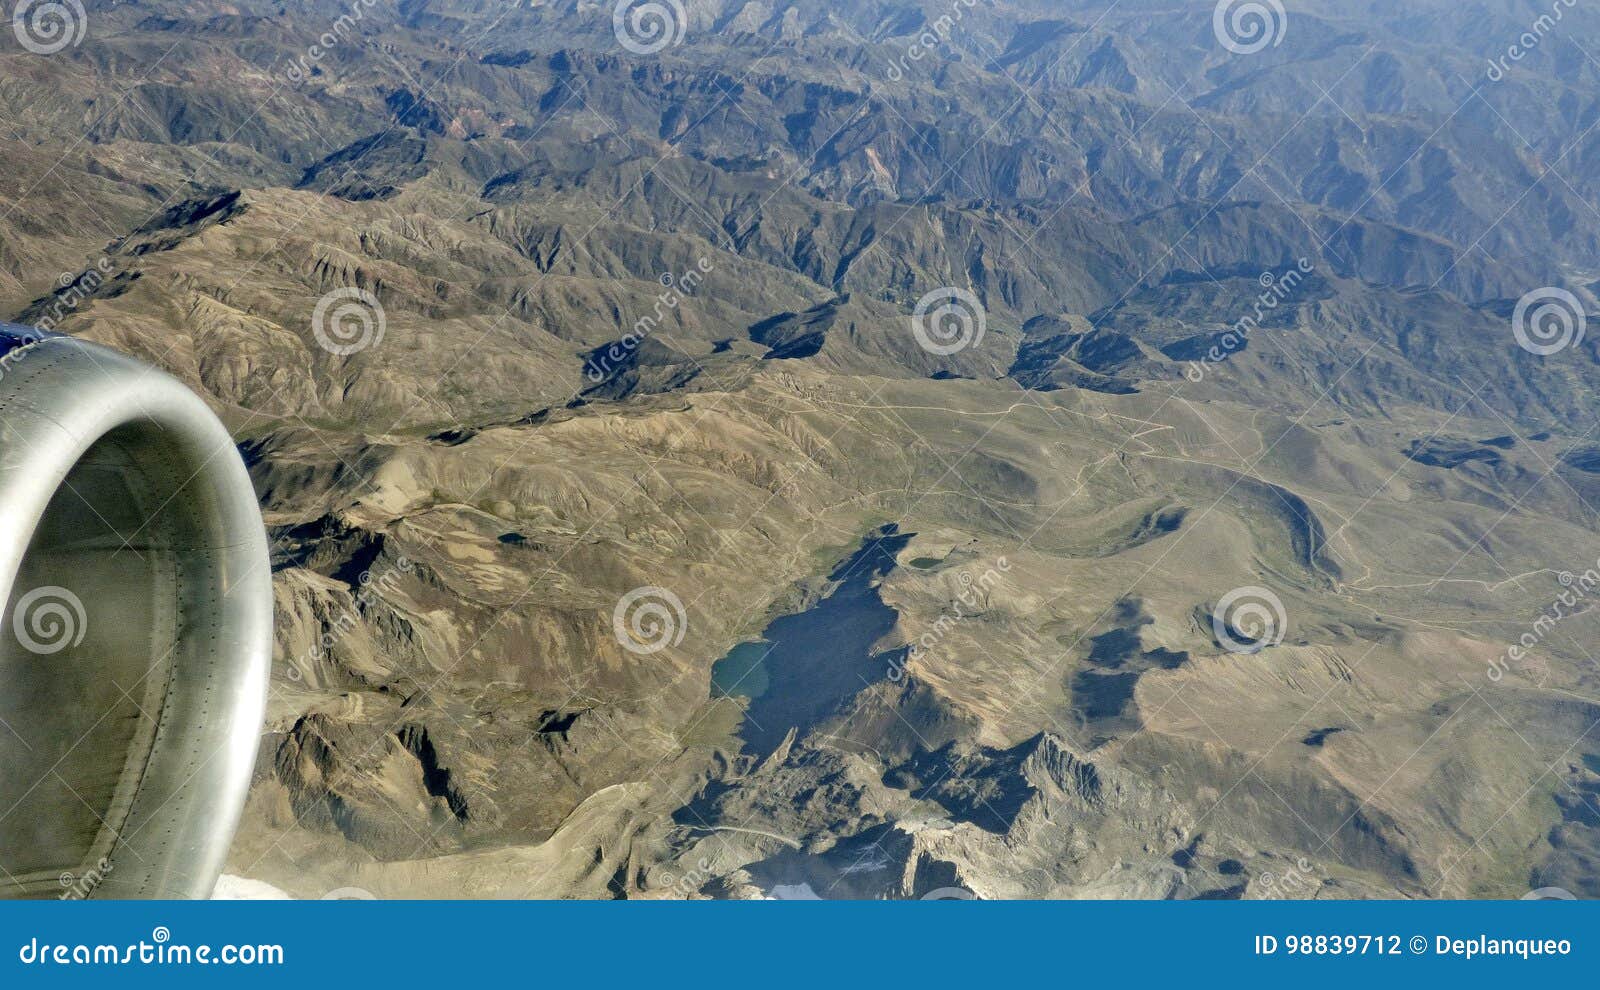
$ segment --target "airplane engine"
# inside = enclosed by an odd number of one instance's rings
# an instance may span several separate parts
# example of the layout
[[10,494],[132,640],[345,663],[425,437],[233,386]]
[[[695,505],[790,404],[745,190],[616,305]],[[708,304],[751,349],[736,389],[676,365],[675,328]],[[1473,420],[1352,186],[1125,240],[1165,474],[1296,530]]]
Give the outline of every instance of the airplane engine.
[[267,540],[248,472],[228,432],[204,403],[180,382],[115,350],[69,337],[0,323],[0,671],[0,897],[195,898],[211,895],[242,810],[263,722],[272,639],[272,601]]

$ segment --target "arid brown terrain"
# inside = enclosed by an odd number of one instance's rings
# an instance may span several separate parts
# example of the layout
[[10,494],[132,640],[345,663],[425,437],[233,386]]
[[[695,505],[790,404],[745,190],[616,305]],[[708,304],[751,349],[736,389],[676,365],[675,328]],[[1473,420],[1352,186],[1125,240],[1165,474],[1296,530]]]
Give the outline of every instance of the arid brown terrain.
[[203,394],[232,429],[256,483],[274,547],[279,644],[263,756],[227,873],[302,897],[1090,897],[1517,897],[1540,887],[1600,896],[1600,534],[1600,327],[1585,327],[1600,254],[1600,18],[1580,5],[1518,43],[1547,5],[1509,0],[1287,3],[1261,45],[1230,35],[1211,4],[1145,0],[657,0],[665,36],[637,33],[626,2],[463,0],[84,0],[81,38],[28,46],[0,31],[0,317],[87,336],[162,366]]

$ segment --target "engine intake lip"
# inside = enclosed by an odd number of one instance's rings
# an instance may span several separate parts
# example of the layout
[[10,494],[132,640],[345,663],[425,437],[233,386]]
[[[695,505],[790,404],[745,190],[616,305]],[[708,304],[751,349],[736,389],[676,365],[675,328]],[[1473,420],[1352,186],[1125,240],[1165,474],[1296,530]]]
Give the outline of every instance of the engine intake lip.
[[272,592],[266,536],[248,472],[224,426],[195,394],[168,375],[110,349],[72,338],[0,323],[0,665],[0,867],[0,897],[208,897],[221,871],[248,791],[263,723],[272,643]]

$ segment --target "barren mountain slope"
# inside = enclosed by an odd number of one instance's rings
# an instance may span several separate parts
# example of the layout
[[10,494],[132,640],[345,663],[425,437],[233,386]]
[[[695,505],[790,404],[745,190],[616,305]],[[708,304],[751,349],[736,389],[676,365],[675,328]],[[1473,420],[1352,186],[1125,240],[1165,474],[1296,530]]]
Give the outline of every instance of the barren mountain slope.
[[[350,886],[384,896],[1264,897],[1515,896],[1544,885],[1599,894],[1600,670],[1591,654],[1600,478],[1595,334],[1541,355],[1517,342],[1528,292],[1559,289],[1569,328],[1594,301],[1599,100],[1600,21],[1580,9],[1502,80],[1483,69],[1526,25],[1521,3],[1291,4],[1279,43],[1240,54],[1212,31],[1212,3],[686,1],[658,51],[614,25],[610,5],[452,0],[189,3],[85,4],[85,37],[51,55],[0,40],[0,106],[12,179],[0,185],[0,298],[10,319],[55,325],[158,363],[204,394],[236,433],[273,537],[279,645],[265,746],[229,871],[307,898]],[[956,306],[960,336],[930,338],[928,313],[930,299]]]

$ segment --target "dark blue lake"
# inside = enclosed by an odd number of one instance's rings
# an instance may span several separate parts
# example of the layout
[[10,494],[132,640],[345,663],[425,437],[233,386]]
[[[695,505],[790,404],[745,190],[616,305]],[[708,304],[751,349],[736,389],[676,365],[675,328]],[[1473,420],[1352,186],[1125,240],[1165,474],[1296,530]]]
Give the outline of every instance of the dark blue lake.
[[777,746],[791,727],[805,729],[830,714],[866,685],[886,676],[887,656],[871,652],[874,644],[892,630],[898,614],[881,600],[879,583],[896,565],[896,558],[914,534],[902,533],[891,523],[867,537],[859,549],[829,573],[830,591],[807,610],[773,620],[758,639],[739,644],[712,667],[712,696],[745,698],[747,706],[740,736],[752,752],[767,753]]

